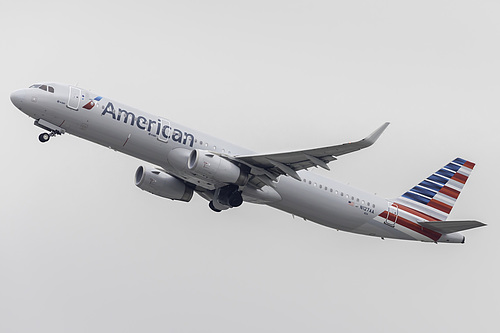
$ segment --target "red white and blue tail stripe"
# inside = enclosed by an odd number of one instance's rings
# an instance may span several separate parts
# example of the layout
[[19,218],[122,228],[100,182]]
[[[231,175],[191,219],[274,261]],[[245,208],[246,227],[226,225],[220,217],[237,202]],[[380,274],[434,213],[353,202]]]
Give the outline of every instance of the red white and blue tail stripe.
[[473,169],[475,164],[460,158],[457,158],[427,178],[394,201],[398,206],[400,211],[402,210],[415,216],[416,220],[439,221],[445,221],[448,217],[457,199],[461,192]]

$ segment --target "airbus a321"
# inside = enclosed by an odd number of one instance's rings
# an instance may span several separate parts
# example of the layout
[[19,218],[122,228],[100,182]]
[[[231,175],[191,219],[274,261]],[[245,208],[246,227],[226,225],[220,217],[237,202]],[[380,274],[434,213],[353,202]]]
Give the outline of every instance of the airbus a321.
[[195,192],[209,202],[209,207],[216,212],[238,207],[244,203],[264,204],[316,223],[339,230],[378,237],[428,242],[465,243],[465,238],[460,231],[486,225],[476,220],[448,221],[448,217],[475,165],[466,159],[455,158],[431,175],[396,199],[388,200],[323,177],[308,170],[317,166],[329,170],[328,164],[343,155],[369,147],[376,141],[390,123],[385,123],[365,138],[359,141],[305,150],[268,154],[258,154],[159,116],[149,114],[79,87],[54,83],[43,83],[15,91],[10,96],[12,103],[21,111],[35,120],[34,124],[45,131],[38,137],[42,143],[57,135],[68,133],[140,159],[152,165],[140,165],[135,173],[135,184],[141,189],[161,197],[179,201],[189,202]]

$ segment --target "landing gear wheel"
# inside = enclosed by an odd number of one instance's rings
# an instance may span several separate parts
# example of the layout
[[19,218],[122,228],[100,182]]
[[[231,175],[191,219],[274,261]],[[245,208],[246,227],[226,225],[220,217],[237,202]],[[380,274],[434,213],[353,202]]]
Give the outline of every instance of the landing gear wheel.
[[213,202],[214,201],[210,201],[209,205],[210,209],[214,211],[215,212],[220,212],[222,211],[214,207]]
[[230,195],[228,202],[231,207],[237,207],[241,206],[243,202],[243,198],[242,197],[241,192],[237,191]]
[[43,133],[38,136],[40,137],[38,137],[40,142],[44,143],[48,141],[49,141],[50,137],[50,134],[46,133]]

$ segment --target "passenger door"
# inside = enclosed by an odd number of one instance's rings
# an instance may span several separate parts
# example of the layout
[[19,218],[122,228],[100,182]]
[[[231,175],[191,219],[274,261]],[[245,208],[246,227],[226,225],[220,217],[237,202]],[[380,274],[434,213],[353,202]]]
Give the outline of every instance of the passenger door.
[[76,111],[77,111],[80,103],[81,95],[81,89],[80,89],[76,87],[70,86],[68,101],[68,103],[66,105],[67,107]]

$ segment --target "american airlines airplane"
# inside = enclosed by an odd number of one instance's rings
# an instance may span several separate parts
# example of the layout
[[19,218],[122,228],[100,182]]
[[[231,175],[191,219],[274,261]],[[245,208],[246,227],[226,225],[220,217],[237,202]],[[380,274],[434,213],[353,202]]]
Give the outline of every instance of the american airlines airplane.
[[33,124],[45,130],[38,138],[42,143],[57,135],[68,133],[138,158],[153,165],[139,166],[135,174],[135,183],[139,188],[158,196],[174,200],[189,202],[195,192],[208,201],[211,209],[217,212],[240,206],[244,202],[267,205],[313,222],[339,230],[378,237],[428,242],[465,243],[465,237],[458,232],[486,225],[476,220],[447,221],[447,219],[475,164],[462,158],[456,158],[396,199],[388,200],[317,175],[307,169],[317,167],[329,170],[328,164],[343,155],[369,147],[376,141],[390,123],[385,123],[364,139],[354,142],[306,150],[268,154],[258,154],[164,118],[144,112],[78,87],[52,83],[43,83],[13,92],[10,97],[13,104],[24,113],[35,120]]

